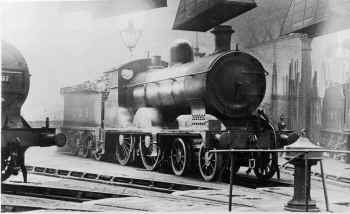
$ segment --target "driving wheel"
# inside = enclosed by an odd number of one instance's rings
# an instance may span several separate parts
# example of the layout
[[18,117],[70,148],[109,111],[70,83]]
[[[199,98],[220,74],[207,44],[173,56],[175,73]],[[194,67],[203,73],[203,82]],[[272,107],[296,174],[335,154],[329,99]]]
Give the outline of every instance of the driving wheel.
[[211,181],[215,179],[219,173],[223,164],[223,155],[218,153],[209,153],[209,150],[213,149],[212,148],[208,148],[206,147],[202,144],[199,151],[199,168],[202,178],[206,181]]
[[152,141],[151,136],[145,136],[143,140],[139,142],[139,147],[142,163],[146,170],[155,170],[158,165],[160,158],[161,154],[161,150],[158,144],[157,144],[152,143]]
[[133,144],[133,140],[132,136],[128,135],[125,135],[121,134],[118,139],[116,143],[116,158],[118,162],[122,165],[126,165],[130,163],[131,156]]
[[174,174],[180,176],[186,173],[190,167],[191,157],[190,151],[191,152],[189,145],[186,144],[183,139],[179,138],[176,138],[173,142],[170,153],[171,161],[171,166]]

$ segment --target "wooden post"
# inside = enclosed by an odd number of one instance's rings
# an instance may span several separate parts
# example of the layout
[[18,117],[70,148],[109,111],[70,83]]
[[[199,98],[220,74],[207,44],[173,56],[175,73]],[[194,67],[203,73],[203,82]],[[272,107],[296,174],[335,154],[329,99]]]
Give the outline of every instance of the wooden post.
[[229,210],[231,213],[232,207],[232,195],[233,181],[234,165],[234,153],[231,153],[230,158],[231,158],[230,171],[230,181],[229,196]]
[[[350,134],[348,134],[347,137],[347,150],[350,151]],[[347,158],[346,162],[350,164],[350,153],[347,154]]]
[[323,187],[325,200],[326,207],[326,211],[329,212],[330,212],[329,203],[327,191],[326,185],[324,172],[323,167],[323,163],[321,159],[320,161],[320,165],[321,175]]

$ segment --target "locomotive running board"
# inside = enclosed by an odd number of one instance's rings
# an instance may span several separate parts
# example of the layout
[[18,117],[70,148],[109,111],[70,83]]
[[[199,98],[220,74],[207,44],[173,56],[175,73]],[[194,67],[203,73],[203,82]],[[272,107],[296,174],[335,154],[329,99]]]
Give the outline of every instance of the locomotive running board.
[[28,173],[47,176],[57,177],[67,179],[71,179],[89,182],[93,182],[118,186],[133,188],[170,194],[177,191],[200,190],[210,190],[211,188],[204,187],[200,186],[189,185],[170,182],[157,181],[151,180],[142,179],[126,177],[105,175],[78,171],[73,171],[58,169],[41,167],[31,166],[26,166]]

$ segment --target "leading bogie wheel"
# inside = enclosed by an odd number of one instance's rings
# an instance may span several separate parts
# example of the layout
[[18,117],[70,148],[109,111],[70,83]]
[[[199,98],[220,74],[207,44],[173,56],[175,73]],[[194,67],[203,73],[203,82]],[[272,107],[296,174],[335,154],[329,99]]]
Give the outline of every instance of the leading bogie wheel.
[[161,154],[161,150],[159,145],[152,142],[151,136],[144,136],[142,140],[139,143],[139,149],[143,166],[148,170],[154,170],[157,168],[160,158]]
[[184,175],[190,169],[191,165],[191,152],[190,145],[186,144],[184,140],[181,138],[176,138],[173,142],[172,144],[170,153],[171,165],[173,173],[178,176]]
[[200,147],[198,159],[199,163],[198,161],[199,170],[203,179],[206,181],[211,181],[217,178],[218,175],[223,166],[223,155],[219,153],[209,153],[209,150],[213,149],[207,147],[202,144]]
[[273,153],[266,152],[262,153],[257,153],[256,157],[256,161],[255,165],[254,172],[258,179],[262,181],[266,181],[272,178],[275,173],[277,170],[278,164],[278,160],[277,153]]
[[117,140],[116,141],[116,158],[118,162],[122,165],[126,165],[130,163],[131,161],[131,155],[133,147],[133,138],[131,137],[133,136],[120,134]]

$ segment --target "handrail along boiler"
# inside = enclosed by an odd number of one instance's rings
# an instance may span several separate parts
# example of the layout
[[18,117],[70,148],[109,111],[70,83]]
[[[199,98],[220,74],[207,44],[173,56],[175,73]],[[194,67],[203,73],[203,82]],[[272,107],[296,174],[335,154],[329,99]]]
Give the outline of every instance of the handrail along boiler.
[[[230,50],[231,38],[233,31],[230,26],[217,26],[212,32],[215,36],[215,53],[193,61],[192,47],[184,41],[176,41],[170,50],[170,64],[167,68],[159,58],[153,59],[149,66],[142,66],[136,61],[131,62],[109,73],[114,78],[110,78],[110,85],[107,89],[108,97],[105,103],[104,134],[105,138],[101,144],[103,149],[97,148],[97,154],[113,154],[120,164],[126,165],[139,156],[145,168],[151,170],[155,169],[163,163],[169,162],[175,175],[182,175],[197,166],[204,180],[212,180],[227,169],[228,161],[225,155],[207,152],[214,148],[258,148],[265,149],[278,148],[295,140],[298,134],[292,133],[283,138],[280,132],[276,132],[263,111],[257,109],[265,95],[267,73],[259,61],[251,55],[238,50]],[[244,153],[236,155],[236,171],[242,165],[250,167],[260,179],[270,179],[277,170],[277,156],[272,153]],[[108,125],[111,115],[115,115],[116,119]]]

